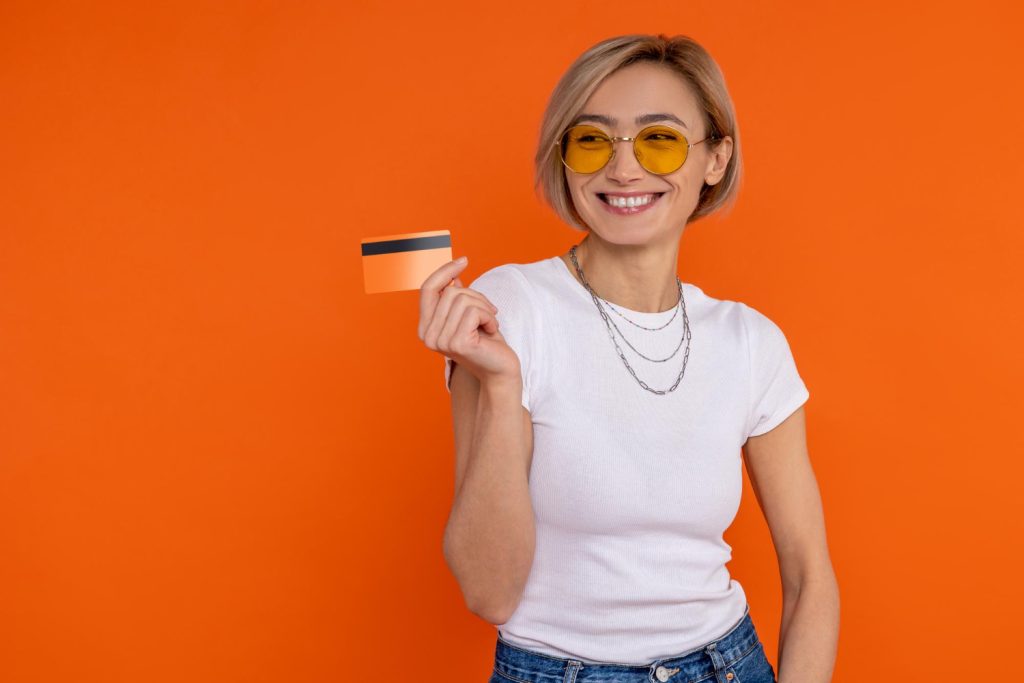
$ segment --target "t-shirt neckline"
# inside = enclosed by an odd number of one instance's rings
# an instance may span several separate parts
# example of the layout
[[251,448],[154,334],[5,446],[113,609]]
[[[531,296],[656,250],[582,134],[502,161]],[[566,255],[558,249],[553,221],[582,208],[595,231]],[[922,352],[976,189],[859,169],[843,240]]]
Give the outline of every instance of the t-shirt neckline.
[[[606,307],[610,306],[640,321],[653,322],[670,319],[680,304],[664,311],[658,312],[646,312],[633,310],[598,297],[599,301]],[[584,300],[593,306],[593,300],[589,291],[576,279],[559,255],[551,257],[552,266],[561,271],[563,280]],[[686,289],[688,283],[682,282],[682,288]],[[684,290],[684,298],[686,293]]]

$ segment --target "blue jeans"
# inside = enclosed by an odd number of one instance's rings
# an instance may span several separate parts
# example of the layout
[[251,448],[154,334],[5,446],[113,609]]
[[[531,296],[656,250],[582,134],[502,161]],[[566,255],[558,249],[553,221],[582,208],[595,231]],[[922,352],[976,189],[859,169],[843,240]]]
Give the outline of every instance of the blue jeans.
[[656,660],[644,665],[633,665],[608,663],[592,664],[570,659],[559,658],[525,649],[511,644],[499,635],[496,646],[494,669],[489,683],[777,683],[774,670],[767,658],[750,616],[748,605],[741,620],[720,638],[683,654]]

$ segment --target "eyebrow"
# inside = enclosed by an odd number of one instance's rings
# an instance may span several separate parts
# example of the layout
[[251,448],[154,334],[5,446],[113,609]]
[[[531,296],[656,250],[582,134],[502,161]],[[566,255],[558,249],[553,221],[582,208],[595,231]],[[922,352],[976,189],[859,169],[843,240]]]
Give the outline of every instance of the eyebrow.
[[[634,119],[635,125],[642,125],[659,121],[672,121],[688,129],[686,123],[671,113],[651,113],[639,116]],[[614,118],[598,114],[581,114],[575,118],[571,126],[586,121],[591,121],[601,123],[611,127],[618,124],[618,120]]]

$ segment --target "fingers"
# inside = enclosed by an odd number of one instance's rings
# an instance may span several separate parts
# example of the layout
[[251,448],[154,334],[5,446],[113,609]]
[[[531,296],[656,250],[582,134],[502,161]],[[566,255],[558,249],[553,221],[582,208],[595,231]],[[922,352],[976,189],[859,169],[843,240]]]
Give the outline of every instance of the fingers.
[[468,263],[468,257],[459,257],[467,259],[465,261],[453,260],[441,266],[427,277],[420,288],[420,299],[419,303],[420,315],[419,335],[422,341],[424,337],[426,324],[430,321],[439,302],[439,293],[450,285],[465,268]]
[[[474,299],[480,302],[491,310],[492,314],[499,310],[488,300],[484,294],[473,289],[461,286],[460,278],[456,278],[443,289],[427,316],[421,313],[419,325],[419,333],[420,339],[428,343],[428,348],[433,348],[428,342],[433,339],[435,344],[437,336],[443,328],[447,317],[452,314],[452,308],[463,297]],[[423,307],[422,301],[424,294],[421,298],[421,311]]]
[[496,314],[498,309],[481,293],[469,288],[448,287],[441,294],[440,300],[434,311],[432,318],[427,324],[424,334],[424,340],[430,348],[434,348],[441,343],[442,330],[449,336],[444,338],[446,342],[465,313],[465,309],[471,307],[480,309],[481,313],[485,313],[492,317]]
[[446,263],[441,266],[428,276],[421,286],[421,290],[428,290],[435,293],[439,292],[462,272],[468,264],[468,258],[464,256],[459,258],[467,260],[453,260]]
[[[466,298],[452,309],[438,335],[437,342],[439,348],[448,350],[460,355],[466,351],[465,344],[477,329],[482,327],[487,334],[494,334],[498,328],[498,322],[491,310]],[[458,347],[453,349],[453,343]]]

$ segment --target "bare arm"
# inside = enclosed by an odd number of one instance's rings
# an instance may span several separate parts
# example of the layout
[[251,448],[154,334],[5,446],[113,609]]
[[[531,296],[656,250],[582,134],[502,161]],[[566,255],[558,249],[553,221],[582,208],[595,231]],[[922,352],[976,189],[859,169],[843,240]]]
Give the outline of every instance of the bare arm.
[[524,381],[522,361],[499,330],[498,309],[482,292],[464,287],[458,276],[468,261],[465,257],[440,266],[421,285],[419,336],[428,348],[440,352],[454,363],[449,378],[455,432],[456,478],[452,509],[444,533],[443,554],[461,589],[469,610],[493,624],[505,623],[518,606],[534,558],[535,528],[528,481],[533,445],[532,417],[522,404]]
[[444,536],[444,557],[460,586],[469,611],[494,624],[505,623],[517,607],[532,565],[535,546],[535,524],[528,483],[533,447],[533,431],[530,413],[521,405],[522,381],[520,377],[500,378],[480,383],[474,375],[456,364],[452,369],[450,382],[456,453],[455,493]]
[[826,683],[831,680],[837,652],[839,624],[839,589],[828,551],[822,503],[807,449],[804,410],[802,406],[768,433],[749,438],[743,447],[747,468],[756,497],[768,523],[780,566],[783,592],[783,609],[778,658],[779,683]]

